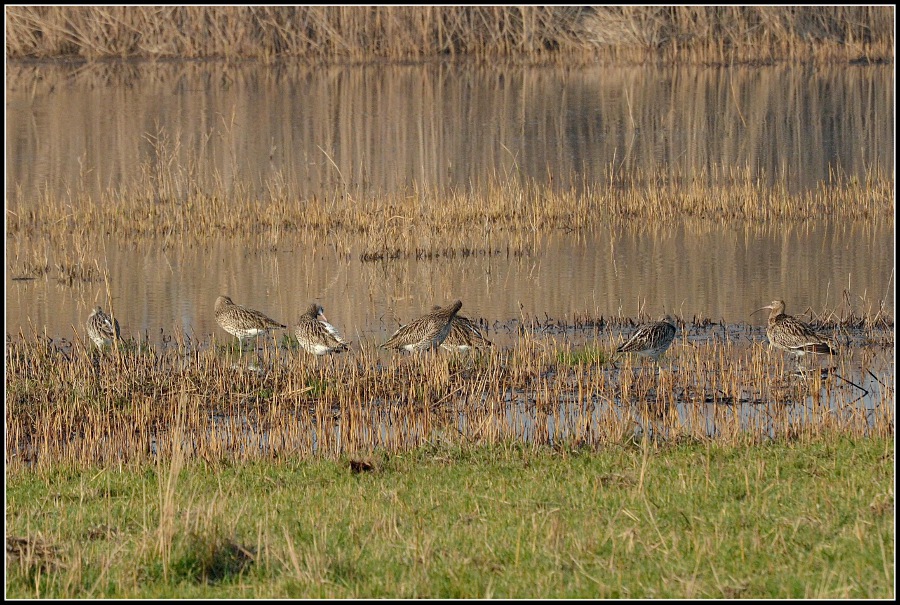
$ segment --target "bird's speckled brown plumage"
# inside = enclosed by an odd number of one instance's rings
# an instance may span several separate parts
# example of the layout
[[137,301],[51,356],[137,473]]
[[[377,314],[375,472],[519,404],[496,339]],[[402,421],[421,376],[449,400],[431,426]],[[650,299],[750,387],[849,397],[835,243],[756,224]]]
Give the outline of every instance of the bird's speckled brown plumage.
[[764,309],[770,309],[767,325],[766,334],[771,345],[794,354],[798,358],[808,353],[827,354],[836,354],[836,348],[825,339],[817,334],[809,325],[785,313],[785,302],[781,300],[775,300],[771,303],[753,312],[755,313]]
[[330,353],[340,353],[348,350],[350,342],[344,339],[337,329],[327,321],[324,315],[324,310],[322,306],[316,303],[312,303],[301,317],[295,329],[295,334],[301,347],[309,353],[317,355],[324,355]]
[[222,295],[217,298],[215,305],[215,318],[220,327],[243,342],[244,339],[266,333],[271,329],[286,328],[286,326],[272,319],[258,311],[234,304],[228,296]]
[[438,349],[451,331],[451,321],[462,306],[462,302],[458,300],[445,307],[441,307],[399,328],[382,347],[413,352]]
[[626,341],[616,349],[617,354],[630,352],[649,357],[658,363],[658,359],[671,345],[676,334],[676,328],[669,316],[665,316],[658,321],[641,327]]
[[87,320],[87,331],[89,336],[98,348],[103,348],[103,346],[109,344],[114,340],[120,338],[120,329],[118,321],[111,318],[104,312],[100,306],[97,306],[89,316]]
[[[462,316],[457,313],[451,320],[451,324],[450,331],[440,346],[447,350],[464,352],[473,349],[486,348],[494,346],[481,332],[478,325],[469,318]],[[436,305],[432,310],[437,310],[441,308]]]

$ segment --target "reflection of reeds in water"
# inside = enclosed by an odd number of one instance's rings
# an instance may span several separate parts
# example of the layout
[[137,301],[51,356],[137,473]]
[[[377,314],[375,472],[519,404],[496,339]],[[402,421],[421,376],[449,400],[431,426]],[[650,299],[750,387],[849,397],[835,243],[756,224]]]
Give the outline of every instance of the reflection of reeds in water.
[[[628,358],[618,370],[598,355],[576,355],[570,343],[534,330],[525,331],[510,348],[492,347],[471,360],[439,351],[415,362],[382,354],[372,342],[346,353],[341,364],[317,364],[313,357],[294,358],[288,351],[256,370],[217,355],[208,346],[184,355],[178,347],[149,352],[129,347],[95,373],[85,352],[32,335],[16,337],[7,345],[7,465],[51,468],[59,464],[77,466],[140,463],[182,452],[187,458],[253,460],[279,456],[334,457],[379,449],[399,452],[437,439],[484,443],[525,441],[537,444],[610,444],[631,438],[637,426],[661,439],[714,439],[725,443],[788,436],[796,438],[828,431],[846,435],[893,434],[895,393],[890,387],[891,349],[877,355],[853,346],[831,373],[794,377],[771,365],[762,339],[748,344],[745,331],[737,330],[733,339],[723,338],[721,329],[712,329],[708,338],[672,353],[672,371],[660,375],[632,371]],[[619,332],[610,329],[584,347],[612,351]],[[868,389],[866,399],[839,376]]]
[[[159,233],[180,236],[205,231],[224,235],[254,232],[258,221],[302,231],[302,208],[322,204],[328,209],[361,204],[384,195],[381,205],[405,197],[389,217],[404,216],[421,223],[420,212],[452,191],[473,191],[478,199],[509,192],[511,205],[516,206],[516,187],[505,191],[490,182],[529,184],[559,192],[573,190],[573,229],[591,212],[619,213],[618,191],[643,190],[641,197],[620,209],[648,216],[642,205],[672,206],[672,212],[732,221],[738,217],[789,218],[798,211],[768,193],[774,189],[830,188],[840,175],[865,181],[866,171],[891,173],[892,129],[860,128],[860,123],[890,123],[893,105],[891,69],[849,70],[844,66],[816,69],[815,77],[789,66],[722,75],[721,70],[689,70],[662,78],[658,70],[630,66],[591,71],[512,68],[503,70],[441,66],[336,69],[278,66],[262,72],[255,67],[166,65],[113,68],[106,63],[74,72],[52,68],[11,70],[8,139],[18,141],[17,152],[8,162],[8,219],[13,227],[17,216],[56,199],[61,207],[48,223],[114,233],[118,228],[82,222],[84,204],[106,206],[114,222],[131,221],[135,209],[148,224],[161,219]],[[759,193],[742,206],[732,202],[716,210],[717,193],[744,181],[760,183]],[[822,211],[830,215],[879,211],[880,196],[859,195]],[[853,138],[854,150],[842,149],[841,172],[834,174],[834,150],[807,142]],[[633,136],[634,129],[654,128],[663,121],[674,124],[665,140]],[[145,125],[161,112],[183,126],[147,132]],[[694,181],[708,184],[687,198],[657,199],[674,185],[690,194]],[[516,137],[522,122],[542,124],[547,136]],[[246,107],[246,115],[270,115],[267,123],[233,118],[234,106]],[[36,85],[44,104],[37,119],[29,113]],[[42,157],[53,167],[53,179],[33,167]],[[115,116],[123,105],[129,109],[122,119],[96,120],[98,112]],[[385,108],[374,121],[360,105]],[[586,215],[577,209],[584,190],[589,190]],[[227,119],[212,127],[203,116],[219,114]],[[302,87],[303,97],[284,96],[284,89]],[[144,144],[110,147],[110,141],[139,141]],[[59,134],[51,139],[33,136],[34,130]],[[806,145],[804,155],[778,153]],[[519,140],[517,147],[498,146],[497,141]],[[601,121],[584,118],[596,112],[610,117]],[[72,145],[87,145],[83,153],[71,154]],[[391,140],[391,154],[382,153],[384,140]],[[268,217],[252,216],[260,203]],[[103,98],[120,100],[107,106],[97,104]],[[219,206],[219,215],[203,209],[211,204]],[[619,90],[628,90],[629,103],[623,103]],[[118,219],[113,209],[128,202]],[[228,93],[214,83],[228,81]],[[337,148],[320,146],[334,139]],[[305,118],[296,124],[299,106]],[[625,155],[619,142],[629,141]],[[797,114],[809,117],[798,125]]]

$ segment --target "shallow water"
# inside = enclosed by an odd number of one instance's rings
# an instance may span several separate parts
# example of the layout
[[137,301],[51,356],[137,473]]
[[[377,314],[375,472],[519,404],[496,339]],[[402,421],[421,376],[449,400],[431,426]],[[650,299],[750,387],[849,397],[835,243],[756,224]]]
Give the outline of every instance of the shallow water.
[[6,330],[13,334],[34,328],[53,337],[84,337],[84,322],[95,305],[112,308],[126,336],[158,338],[157,333],[183,331],[197,339],[230,339],[214,322],[213,307],[218,294],[229,294],[236,303],[257,309],[290,327],[314,299],[324,306],[327,319],[353,341],[385,341],[398,326],[459,297],[463,302],[461,314],[493,324],[529,316],[573,321],[578,317],[657,316],[667,311],[689,319],[697,316],[727,321],[765,324],[765,313],[750,314],[777,297],[786,300],[790,314],[854,311],[857,315],[877,312],[882,300],[893,317],[893,225],[824,223],[799,227],[729,227],[714,229],[684,225],[649,230],[638,227],[597,229],[590,240],[552,234],[542,239],[532,256],[420,261],[363,262],[357,254],[339,258],[324,247],[309,249],[301,242],[286,242],[274,253],[246,255],[225,240],[203,250],[120,249],[110,243],[100,265],[109,269],[111,302],[103,281],[62,283],[52,271],[39,279],[17,280],[15,254],[8,257]]

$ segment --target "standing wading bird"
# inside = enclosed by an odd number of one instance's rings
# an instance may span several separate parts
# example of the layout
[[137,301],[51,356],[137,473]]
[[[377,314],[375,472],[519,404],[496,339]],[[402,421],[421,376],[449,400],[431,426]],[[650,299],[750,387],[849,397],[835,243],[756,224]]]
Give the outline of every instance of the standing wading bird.
[[676,326],[669,322],[673,321],[669,315],[665,315],[658,321],[641,327],[626,341],[616,349],[616,353],[625,353],[632,352],[652,359],[659,369],[658,358],[672,345],[676,332]]
[[458,299],[455,302],[445,307],[439,307],[430,313],[415,320],[410,323],[399,328],[382,347],[412,352],[438,349],[451,331],[451,322],[463,304]]
[[283,328],[287,327],[258,311],[234,304],[229,296],[221,295],[217,299],[215,305],[215,318],[218,324],[227,332],[238,338],[243,351],[243,339],[267,333],[271,329]]
[[350,342],[345,340],[335,327],[328,322],[325,316],[323,307],[316,303],[312,303],[301,317],[296,327],[295,332],[299,345],[309,353],[321,356],[330,353],[340,353],[348,350]]
[[120,327],[118,321],[110,318],[98,305],[89,316],[87,320],[87,331],[90,338],[94,342],[98,349],[102,349],[103,347],[120,338]]
[[[457,313],[451,320],[450,331],[440,346],[446,350],[465,352],[471,349],[484,348],[494,346],[491,342],[482,335],[478,327],[472,320]],[[440,309],[441,306],[435,305],[432,310],[435,311]]]
[[809,325],[785,313],[785,301],[776,299],[768,305],[756,310],[752,314],[765,309],[770,309],[767,325],[766,332],[770,345],[784,350],[794,354],[798,360],[807,353],[828,354],[833,356],[837,352],[835,346],[815,333]]

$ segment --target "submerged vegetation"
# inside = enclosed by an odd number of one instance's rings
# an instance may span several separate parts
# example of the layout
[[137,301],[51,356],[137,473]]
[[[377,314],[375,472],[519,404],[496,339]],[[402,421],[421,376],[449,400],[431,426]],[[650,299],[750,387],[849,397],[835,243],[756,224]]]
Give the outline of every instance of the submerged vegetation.
[[296,58],[333,61],[408,60],[467,57],[538,62],[591,62],[601,59],[623,62],[668,61],[708,64],[763,63],[789,59],[872,62],[893,61],[894,11],[892,6],[808,6],[788,7],[646,6],[632,7],[456,6],[381,7],[327,6],[276,7],[177,6],[107,7],[15,6],[6,8],[6,51],[8,59],[38,58],[263,59]]

